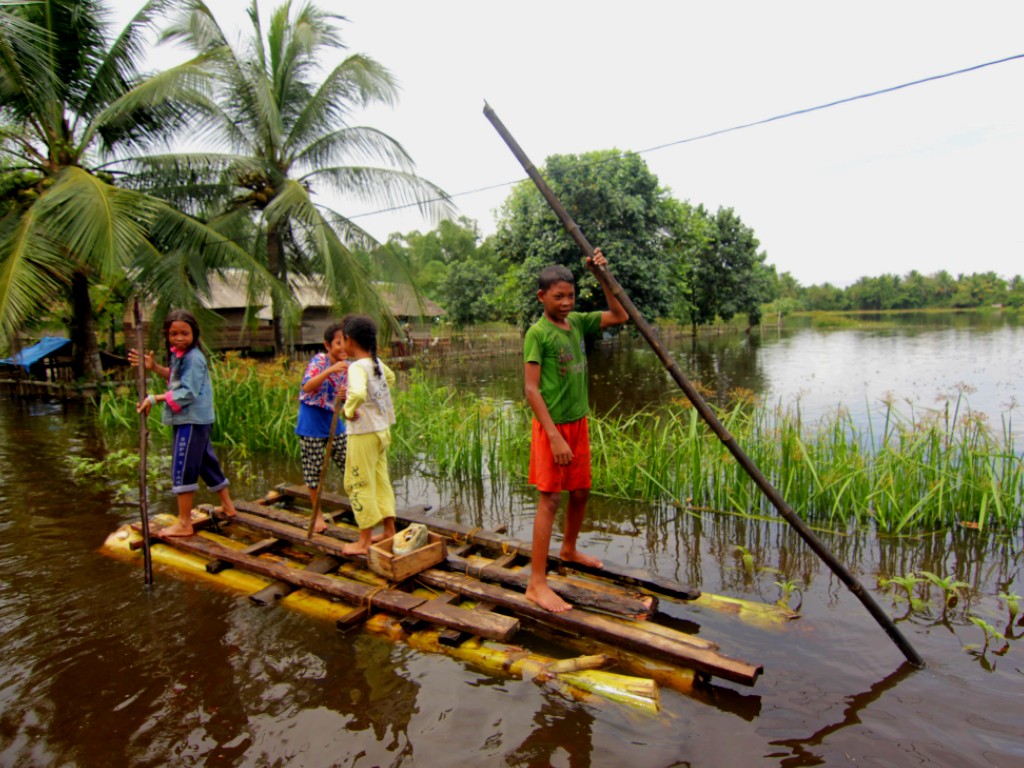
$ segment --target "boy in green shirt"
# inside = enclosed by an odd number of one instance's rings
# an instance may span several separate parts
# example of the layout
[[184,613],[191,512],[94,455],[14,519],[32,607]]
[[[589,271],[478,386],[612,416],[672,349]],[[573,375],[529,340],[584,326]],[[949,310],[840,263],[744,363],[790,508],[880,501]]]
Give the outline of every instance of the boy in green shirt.
[[[587,371],[584,338],[608,327],[625,323],[629,317],[619,302],[602,283],[608,308],[605,312],[576,313],[572,311],[575,303],[575,283],[573,273],[562,265],[546,267],[539,275],[537,296],[545,313],[527,332],[524,340],[525,396],[534,413],[528,483],[538,486],[539,498],[532,539],[531,577],[526,592],[527,598],[550,612],[563,612],[573,607],[554,592],[547,583],[547,559],[554,520],[563,490],[569,493],[565,532],[560,553],[562,560],[600,568],[600,560],[577,551],[576,542],[586,509],[591,483],[590,450],[586,416],[589,410]],[[598,248],[586,265],[593,271],[608,262]]]

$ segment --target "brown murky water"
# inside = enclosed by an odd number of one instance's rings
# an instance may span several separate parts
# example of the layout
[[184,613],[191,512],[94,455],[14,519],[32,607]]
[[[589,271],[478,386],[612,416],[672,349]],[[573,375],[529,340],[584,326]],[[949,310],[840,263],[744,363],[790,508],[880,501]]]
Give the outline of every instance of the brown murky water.
[[[663,689],[661,714],[648,716],[612,703],[578,703],[530,682],[491,677],[451,658],[428,655],[362,632],[339,633],[333,625],[280,607],[256,608],[244,597],[156,568],[156,586],[146,591],[139,566],[104,557],[98,550],[108,533],[137,514],[130,508],[112,506],[112,490],[74,483],[65,457],[98,456],[108,449],[80,412],[50,405],[22,406],[0,400],[0,766],[712,766],[755,765],[794,766],[1018,766],[1024,763],[1022,621],[1012,620],[1000,593],[1024,594],[1021,538],[983,535],[968,531],[895,539],[822,533],[823,539],[893,614],[929,666],[915,671],[857,602],[784,524],[707,515],[699,519],[672,509],[594,499],[582,544],[595,554],[698,584],[707,591],[772,602],[781,594],[776,582],[797,581],[802,618],[776,630],[751,627],[732,617],[663,601],[674,622],[719,643],[724,653],[764,665],[765,673],[752,689],[721,682],[694,698]],[[531,526],[534,498],[527,488],[446,487],[421,476],[396,477],[400,501],[434,503],[444,515],[487,527],[505,523],[512,535],[525,535]],[[945,609],[937,587],[916,611],[877,586],[877,577],[923,570],[970,584],[955,607]],[[279,460],[227,460],[237,497],[252,498],[279,481],[300,479],[298,467]],[[982,648],[984,632],[968,618],[978,617],[1007,637]],[[745,574],[735,549],[740,544],[752,551],[758,570]],[[154,511],[170,510],[170,498],[158,495]]]

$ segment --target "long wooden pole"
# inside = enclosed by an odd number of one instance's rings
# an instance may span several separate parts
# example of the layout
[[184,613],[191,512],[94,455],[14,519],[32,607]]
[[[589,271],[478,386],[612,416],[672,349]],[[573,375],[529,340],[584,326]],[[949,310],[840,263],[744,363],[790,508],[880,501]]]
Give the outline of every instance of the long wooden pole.
[[[148,515],[147,469],[148,432],[147,413],[143,412],[139,416],[140,445],[139,450],[139,504],[143,545],[145,584],[149,588],[153,583],[153,578]],[[147,387],[145,363],[145,341],[142,320],[142,314],[139,300],[137,297],[134,301],[134,317],[136,344],[138,350],[137,383],[138,399],[140,403],[147,395]]]
[[342,407],[341,399],[336,397],[329,433],[328,442],[326,446],[315,500],[313,504],[311,517],[307,531],[307,538],[311,538],[317,516],[321,507],[321,502],[328,466],[332,458],[334,441],[336,439],[335,432],[339,417],[339,412]]
[[[860,601],[899,648],[909,662],[920,668],[924,666],[924,660],[910,644],[892,620],[865,589],[859,581],[828,549],[824,544],[792,509],[754,463],[745,453],[661,344],[650,325],[646,322],[620,285],[604,266],[595,266],[594,273],[604,286],[618,299],[635,325],[704,420],[782,516]],[[484,114],[519,161],[566,229],[588,258],[593,257],[594,249],[491,107],[485,103]]]

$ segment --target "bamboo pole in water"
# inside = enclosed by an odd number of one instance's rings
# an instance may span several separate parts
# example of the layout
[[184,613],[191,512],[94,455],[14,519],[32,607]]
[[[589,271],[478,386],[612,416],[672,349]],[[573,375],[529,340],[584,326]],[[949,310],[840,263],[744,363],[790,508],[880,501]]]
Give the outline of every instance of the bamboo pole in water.
[[[139,416],[140,443],[139,450],[139,503],[144,561],[144,583],[148,588],[153,582],[153,577],[148,518],[147,467],[148,430],[147,413],[143,412]],[[147,388],[145,362],[145,341],[142,323],[142,316],[139,298],[134,299],[134,317],[136,340],[136,347],[138,351],[137,380],[137,390],[139,403],[147,396]]]
[[[881,608],[859,581],[832,553],[785,501],[780,494],[738,444],[655,336],[654,332],[605,266],[591,265],[592,271],[601,283],[618,299],[635,325],[678,385],[704,420],[782,516],[858,599],[899,648],[909,662],[920,668],[924,667],[924,660],[910,644],[892,620]],[[594,254],[594,248],[548,186],[540,174],[490,106],[485,103],[484,113],[535,184],[560,221],[589,260]]]

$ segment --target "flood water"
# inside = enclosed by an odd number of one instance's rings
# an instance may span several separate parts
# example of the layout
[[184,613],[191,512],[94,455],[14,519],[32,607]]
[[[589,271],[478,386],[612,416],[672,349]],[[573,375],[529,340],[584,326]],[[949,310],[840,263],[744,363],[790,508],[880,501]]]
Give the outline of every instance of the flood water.
[[[728,616],[664,600],[665,619],[717,642],[724,653],[765,667],[754,688],[720,682],[692,697],[663,688],[661,714],[642,714],[612,702],[578,702],[531,682],[494,677],[448,657],[425,654],[357,630],[341,634],[332,624],[278,606],[257,608],[244,596],[156,567],[154,587],[145,590],[140,565],[108,558],[98,550],[109,532],[138,516],[132,508],[114,506],[112,488],[74,482],[67,456],[98,457],[111,450],[80,410],[0,401],[0,766],[744,766],[1018,766],[1024,763],[1024,723],[1021,718],[1024,621],[1011,617],[1004,594],[1024,594],[1021,538],[966,530],[899,538],[825,531],[818,534],[891,615],[928,664],[915,671],[861,605],[783,522],[684,514],[675,508],[592,499],[582,546],[611,561],[643,567],[717,593],[773,603],[781,594],[776,582],[795,582],[801,618],[776,629],[754,627]],[[875,347],[887,350],[877,363],[867,359],[869,331],[820,332],[829,354],[823,362],[811,330],[758,339],[728,338],[708,369],[679,358],[687,372],[707,383],[716,369],[731,388],[760,378],[767,397],[789,398],[804,385],[780,381],[776,370],[794,371],[827,393],[836,381],[864,382],[868,399],[892,389],[900,398],[918,381],[922,394],[965,381],[998,401],[1012,396],[1021,352],[1021,328],[1005,324],[989,329],[879,330]],[[394,471],[399,503],[432,503],[439,515],[528,537],[535,499],[527,487],[451,485]],[[610,407],[638,390],[642,400],[675,396],[645,375],[625,384],[623,358],[645,356],[639,348],[595,351],[595,377],[607,375],[597,407]],[[298,465],[278,458],[231,456],[225,461],[237,498],[255,498],[277,483],[302,479]],[[924,571],[968,583],[956,605],[946,608],[940,588],[921,589],[916,609],[878,585],[878,578]],[[913,363],[914,339],[931,334],[934,358],[961,370],[939,374]],[[461,374],[485,390],[503,386],[468,361]],[[971,615],[1006,637],[985,643]],[[742,569],[737,544],[754,553],[756,571]],[[171,511],[170,494],[156,494],[152,511]],[[902,374],[881,381],[871,367]],[[519,640],[553,651],[524,633]]]

